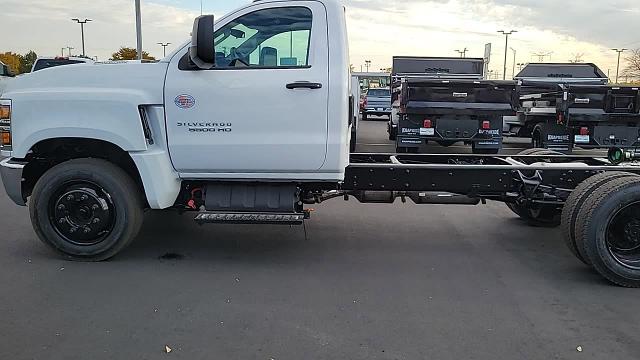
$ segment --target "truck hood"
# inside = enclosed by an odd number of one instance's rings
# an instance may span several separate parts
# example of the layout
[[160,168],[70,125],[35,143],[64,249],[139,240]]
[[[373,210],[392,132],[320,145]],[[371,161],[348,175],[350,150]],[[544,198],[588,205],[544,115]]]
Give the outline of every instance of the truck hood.
[[[16,93],[63,92],[76,93],[83,91],[109,90],[124,89],[140,93],[149,104],[163,104],[163,86],[168,64],[167,62],[149,63],[127,62],[125,63],[104,63],[71,65],[55,67],[23,75],[7,81],[2,81],[0,86],[0,92],[4,97],[11,98],[11,93]],[[5,86],[4,93],[1,89]]]

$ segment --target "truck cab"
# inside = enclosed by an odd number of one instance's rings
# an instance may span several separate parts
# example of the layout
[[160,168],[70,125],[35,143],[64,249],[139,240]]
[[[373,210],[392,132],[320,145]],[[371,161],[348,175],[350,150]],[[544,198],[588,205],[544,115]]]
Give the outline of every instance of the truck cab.
[[[191,39],[158,63],[91,63],[75,66],[59,66],[35,72],[10,82],[0,101],[1,164],[0,170],[6,191],[18,205],[30,204],[37,233],[48,245],[79,258],[103,259],[112,256],[122,244],[123,233],[137,232],[139,209],[177,208],[241,214],[240,218],[263,211],[268,219],[300,218],[303,198],[318,189],[339,187],[349,162],[354,107],[350,91],[350,70],[344,6],[337,0],[256,1],[215,20],[212,15],[196,18]],[[254,203],[238,202],[237,198],[254,198]]]

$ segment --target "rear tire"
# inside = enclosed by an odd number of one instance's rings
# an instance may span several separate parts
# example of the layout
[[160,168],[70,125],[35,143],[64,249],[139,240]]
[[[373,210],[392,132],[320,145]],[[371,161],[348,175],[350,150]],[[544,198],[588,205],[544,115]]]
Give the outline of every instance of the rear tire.
[[456,144],[456,141],[437,141],[437,142],[440,146],[447,147],[454,146],[452,145]]
[[357,131],[352,131],[351,134],[350,146],[350,150],[352,153],[356,151],[357,143]]
[[625,287],[640,288],[640,177],[632,176],[611,180],[591,193],[585,201],[579,213],[576,225],[576,240],[578,247],[582,245],[587,256],[596,271],[613,283]]
[[582,182],[571,194],[567,199],[564,206],[561,217],[562,221],[561,228],[566,245],[574,256],[587,265],[591,266],[591,263],[584,251],[579,248],[576,242],[576,224],[579,213],[587,198],[595,191],[602,186],[613,180],[626,177],[638,176],[632,173],[618,172],[608,172],[595,175]]
[[393,126],[389,126],[388,132],[389,134],[389,140],[391,141],[395,141],[397,138],[397,130]]
[[532,133],[532,147],[535,149],[545,149],[545,145],[542,139],[542,133],[540,125],[537,125]]
[[472,150],[473,154],[484,155],[495,155],[499,153],[500,151],[500,149],[499,148],[491,149],[479,149],[477,148],[475,143],[473,144],[472,145]]
[[37,182],[29,201],[30,216],[34,230],[41,241],[68,259],[80,261],[101,261],[113,257],[125,248],[135,237],[141,228],[143,216],[143,202],[141,192],[134,180],[120,168],[108,161],[97,159],[75,159],[61,163],[48,170]]

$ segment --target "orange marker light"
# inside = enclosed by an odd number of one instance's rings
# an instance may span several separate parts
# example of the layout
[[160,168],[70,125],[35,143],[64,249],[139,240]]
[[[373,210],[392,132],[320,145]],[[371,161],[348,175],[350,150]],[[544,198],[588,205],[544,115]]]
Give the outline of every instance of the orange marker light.
[[8,132],[2,132],[1,135],[1,143],[4,147],[5,146],[11,145],[11,134]]
[[2,105],[4,106],[0,106],[0,119],[10,119],[11,115],[11,110],[10,106]]

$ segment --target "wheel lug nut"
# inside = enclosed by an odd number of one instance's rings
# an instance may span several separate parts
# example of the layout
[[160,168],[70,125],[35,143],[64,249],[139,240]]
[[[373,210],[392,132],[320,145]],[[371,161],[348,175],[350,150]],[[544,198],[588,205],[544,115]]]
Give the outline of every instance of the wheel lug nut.
[[87,227],[86,226],[83,230],[85,234],[91,232],[91,228]]
[[100,220],[99,218],[94,218],[92,222],[92,223],[97,224],[101,221]]
[[87,200],[89,198],[85,195],[82,195],[80,200],[83,201]]
[[95,203],[92,207],[93,210],[98,210],[99,208],[100,207],[96,204]]
[[74,199],[75,197],[73,195],[69,195],[65,198],[69,201],[75,200]]
[[65,208],[66,207],[62,204],[61,204],[57,206],[58,210],[64,210]]
[[69,232],[71,233],[75,233],[77,231],[77,227],[73,227],[71,228],[70,228]]
[[64,218],[60,218],[58,221],[59,224],[64,224],[65,220]]

